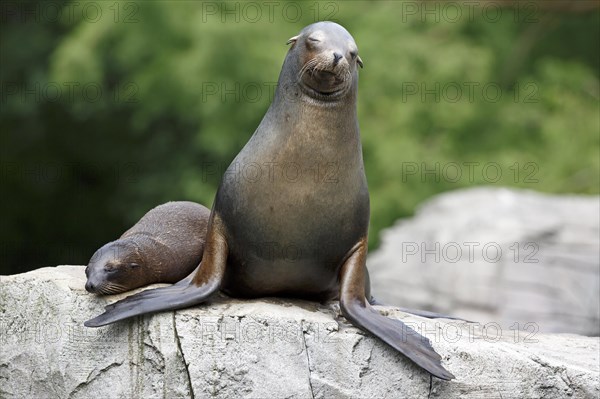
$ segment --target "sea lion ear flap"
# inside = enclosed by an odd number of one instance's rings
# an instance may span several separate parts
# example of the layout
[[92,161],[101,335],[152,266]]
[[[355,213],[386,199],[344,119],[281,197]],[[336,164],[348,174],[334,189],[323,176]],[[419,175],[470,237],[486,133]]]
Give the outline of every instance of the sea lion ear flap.
[[297,36],[295,36],[289,39],[286,43],[288,46],[291,43],[295,43],[299,37],[299,35]]
[[365,66],[363,66],[363,62],[361,58],[359,57],[361,56],[357,56],[357,61],[358,65],[362,68],[361,69]]

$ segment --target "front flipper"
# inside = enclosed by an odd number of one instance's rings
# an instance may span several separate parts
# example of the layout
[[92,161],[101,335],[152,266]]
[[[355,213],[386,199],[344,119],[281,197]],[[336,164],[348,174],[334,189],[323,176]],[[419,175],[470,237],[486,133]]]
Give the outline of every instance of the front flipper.
[[378,313],[365,299],[365,285],[367,244],[365,238],[359,242],[353,251],[343,264],[340,274],[340,307],[345,317],[355,325],[373,334],[406,356],[433,375],[444,380],[456,378],[441,365],[441,357],[432,347],[430,341],[399,320],[385,317]]
[[104,313],[84,323],[86,327],[98,327],[139,315],[166,310],[172,310],[184,308],[203,302],[218,290],[224,274],[227,256],[227,245],[219,218],[215,216],[210,223],[202,261],[196,270],[194,276],[189,276],[172,286],[147,290],[128,297],[111,305],[106,306]]
[[185,285],[176,285],[143,291],[112,304],[105,307],[105,312],[98,316],[83,323],[87,327],[99,327],[142,314],[153,313],[165,310],[179,309],[191,306],[202,302],[208,298],[214,291],[209,287],[197,287],[191,284]]

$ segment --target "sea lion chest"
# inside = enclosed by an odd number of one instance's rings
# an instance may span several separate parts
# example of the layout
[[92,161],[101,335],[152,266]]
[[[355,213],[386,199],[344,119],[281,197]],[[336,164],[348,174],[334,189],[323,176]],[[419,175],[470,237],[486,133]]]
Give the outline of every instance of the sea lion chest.
[[357,130],[351,125],[341,132],[340,127],[322,122],[313,116],[295,117],[283,112],[284,124],[273,124],[268,114],[246,146],[235,159],[225,174],[216,202],[218,212],[226,226],[229,249],[227,270],[222,289],[228,294],[238,296],[287,295],[306,297],[332,297],[337,294],[339,269],[349,250],[367,232],[369,209],[368,194]]

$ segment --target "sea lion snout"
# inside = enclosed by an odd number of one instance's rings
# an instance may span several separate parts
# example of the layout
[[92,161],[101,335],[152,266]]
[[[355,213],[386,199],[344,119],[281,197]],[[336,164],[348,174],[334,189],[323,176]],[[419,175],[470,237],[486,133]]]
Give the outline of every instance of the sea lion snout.
[[85,288],[89,293],[100,294],[103,292],[101,290],[103,285],[107,282],[108,277],[105,272],[104,267],[102,263],[96,262],[91,261],[86,268],[86,272],[87,280],[85,286]]
[[[127,279],[129,277],[134,278],[140,276],[135,276],[132,274],[128,274],[126,270],[122,267],[117,268],[112,271],[107,271],[102,263],[93,264],[91,263],[86,270],[87,278],[85,289],[90,293],[101,295],[109,295],[124,292],[130,289]],[[91,268],[90,272],[87,271]]]
[[86,292],[87,291],[91,293],[95,293],[96,291],[96,287],[92,282],[88,280],[85,285]]
[[106,281],[106,277],[102,267],[91,262],[86,268],[86,272],[87,280],[85,286],[86,291],[96,294],[101,293],[100,289],[105,281]]

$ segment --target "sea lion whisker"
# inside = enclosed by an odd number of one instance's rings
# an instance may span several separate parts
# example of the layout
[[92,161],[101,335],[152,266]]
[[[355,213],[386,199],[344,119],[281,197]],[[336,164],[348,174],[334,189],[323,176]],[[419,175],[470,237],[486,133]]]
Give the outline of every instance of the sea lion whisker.
[[311,59],[302,66],[298,74],[300,78],[306,71],[309,68],[315,63],[315,59]]
[[344,90],[348,90],[351,86],[352,82],[352,75],[350,71],[348,69],[343,75],[343,80]]
[[97,288],[98,292],[104,294],[113,294],[123,292],[128,290],[128,288],[122,285],[109,282],[104,284]]
[[116,291],[123,290],[124,292],[128,288],[123,285],[119,284],[109,283],[107,289],[109,289],[113,291],[113,292]]
[[318,61],[318,60],[313,58],[304,64],[304,65],[301,69],[298,74],[298,79],[300,80],[307,71],[312,70],[313,70],[314,66]]

